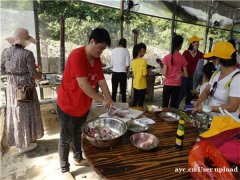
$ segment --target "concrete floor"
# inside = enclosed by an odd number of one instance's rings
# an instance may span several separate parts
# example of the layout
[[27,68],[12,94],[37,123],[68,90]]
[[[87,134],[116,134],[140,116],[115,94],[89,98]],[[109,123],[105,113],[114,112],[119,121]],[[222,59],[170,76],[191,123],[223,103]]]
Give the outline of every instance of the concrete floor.
[[[9,148],[2,157],[1,162],[1,179],[6,180],[16,180],[14,179],[23,180],[29,179],[34,180],[46,179],[53,180],[57,180],[62,179],[61,173],[59,165],[58,152],[59,130],[59,126],[56,114],[52,114],[49,110],[53,108],[53,104],[47,104],[41,105],[41,109],[45,130],[45,134],[43,138],[37,140],[38,146],[35,150],[28,152],[24,154],[19,154],[17,148],[13,147]],[[80,179],[89,180],[100,180],[99,176],[89,167],[78,167],[73,164],[72,152],[69,157],[71,171],[77,180],[82,180]]]
[[[38,145],[37,149],[27,153],[23,154],[19,154],[17,148],[13,147],[8,148],[1,158],[1,176],[0,176],[2,180],[16,180],[14,179],[23,180],[27,180],[25,179],[34,180],[43,180],[41,179],[57,180],[62,179],[62,176],[59,165],[58,152],[59,130],[59,126],[56,114],[52,114],[50,110],[54,108],[53,104],[45,104],[41,106],[41,111],[44,124],[45,132],[45,136],[37,141]],[[70,165],[70,170],[77,180],[82,180],[80,179],[89,180],[97,180],[102,179],[89,167],[78,167],[73,164],[72,152],[69,157]],[[150,104],[161,105],[162,88],[158,88],[154,90],[154,96],[153,100],[146,99],[145,104]],[[89,119],[94,118],[98,113],[98,115],[102,113],[94,111],[89,114]]]

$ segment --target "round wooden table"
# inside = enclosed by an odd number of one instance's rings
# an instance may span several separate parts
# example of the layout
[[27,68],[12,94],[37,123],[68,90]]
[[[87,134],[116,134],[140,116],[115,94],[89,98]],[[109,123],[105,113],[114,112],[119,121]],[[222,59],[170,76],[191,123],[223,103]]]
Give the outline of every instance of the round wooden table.
[[195,142],[198,135],[197,129],[190,126],[191,125],[186,125],[185,130],[184,146],[183,150],[177,150],[175,146],[177,123],[169,123],[165,122],[156,114],[143,113],[144,115],[156,121],[156,123],[151,125],[147,132],[151,133],[158,137],[160,141],[160,146],[154,150],[147,152],[140,151],[133,146],[130,141],[131,132],[127,132],[123,137],[121,143],[109,149],[105,149],[97,148],[91,145],[87,139],[83,135],[82,141],[82,145],[86,158],[90,165],[102,178],[107,179],[118,180],[122,179],[126,180],[141,179],[190,179],[191,177],[189,172],[183,172],[179,173],[176,168],[188,168],[188,159],[189,153],[191,149]]

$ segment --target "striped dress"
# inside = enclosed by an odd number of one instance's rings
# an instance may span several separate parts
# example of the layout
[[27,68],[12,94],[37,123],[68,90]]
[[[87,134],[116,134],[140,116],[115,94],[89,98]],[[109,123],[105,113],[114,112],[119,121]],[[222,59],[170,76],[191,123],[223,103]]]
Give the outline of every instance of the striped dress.
[[7,130],[8,144],[11,146],[15,146],[19,148],[24,148],[37,139],[42,137],[44,133],[43,125],[41,115],[39,101],[35,87],[34,89],[33,102],[20,102],[16,100],[16,89],[17,85],[29,85],[33,87],[37,86],[33,78],[36,74],[35,64],[35,60],[32,52],[28,50],[18,47],[12,46],[3,50],[2,55],[0,69],[0,75],[8,74],[7,93],[7,112],[6,116],[7,124]]

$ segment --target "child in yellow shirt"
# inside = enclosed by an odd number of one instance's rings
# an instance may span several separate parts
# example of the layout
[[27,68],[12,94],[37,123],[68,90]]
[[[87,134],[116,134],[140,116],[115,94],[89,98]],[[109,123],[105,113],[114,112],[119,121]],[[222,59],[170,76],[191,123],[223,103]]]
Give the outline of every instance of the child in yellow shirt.
[[147,86],[146,78],[147,74],[147,61],[143,57],[145,54],[147,49],[145,44],[144,43],[140,43],[136,45],[135,45],[133,49],[133,59],[131,63],[133,74],[133,82],[134,94],[132,106],[143,106],[145,95],[146,90]]

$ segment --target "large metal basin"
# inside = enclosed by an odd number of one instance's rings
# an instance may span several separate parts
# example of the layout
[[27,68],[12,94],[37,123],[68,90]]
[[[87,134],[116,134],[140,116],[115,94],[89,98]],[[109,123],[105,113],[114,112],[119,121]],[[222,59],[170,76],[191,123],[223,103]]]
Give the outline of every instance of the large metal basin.
[[83,126],[82,131],[83,133],[92,145],[99,148],[108,148],[116,145],[120,143],[121,137],[126,133],[127,129],[127,125],[122,121],[118,119],[112,118],[100,118],[93,120],[94,121],[86,122]]

